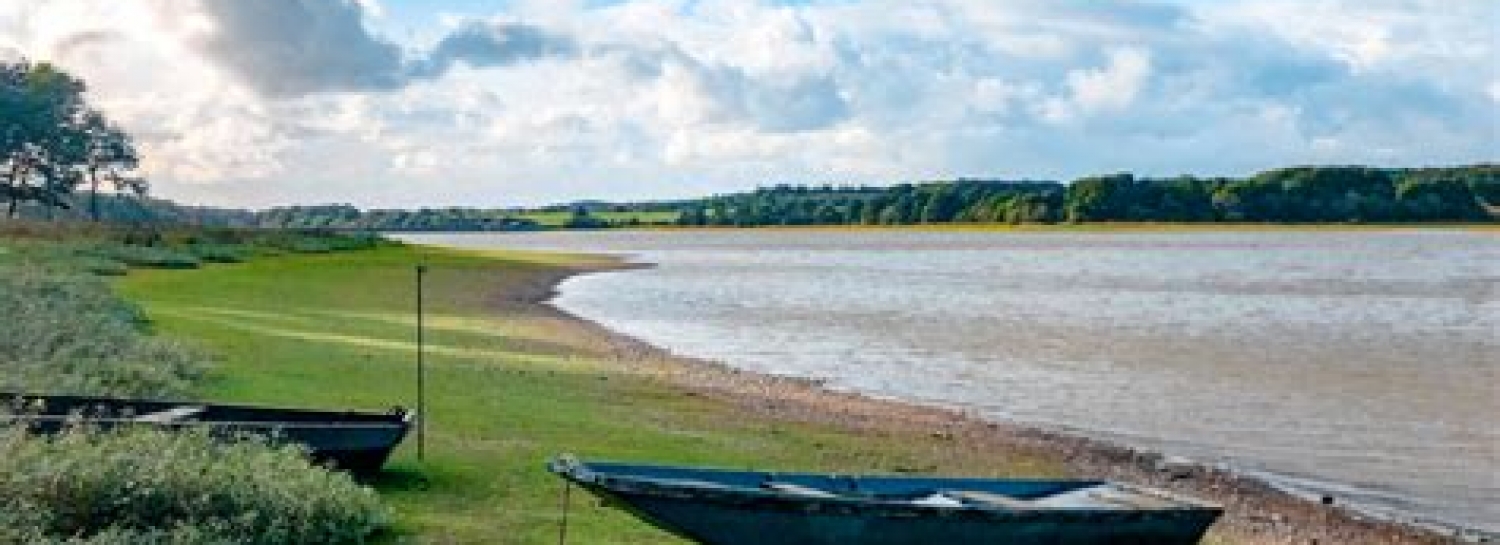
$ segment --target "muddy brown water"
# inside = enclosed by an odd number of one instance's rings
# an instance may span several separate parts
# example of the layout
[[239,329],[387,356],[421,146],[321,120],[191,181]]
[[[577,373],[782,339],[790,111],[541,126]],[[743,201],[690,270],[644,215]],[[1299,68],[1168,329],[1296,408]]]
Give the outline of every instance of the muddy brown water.
[[991,416],[1090,434],[1261,475],[1300,494],[1329,495],[1374,513],[1500,532],[1500,291],[1500,235],[1459,231],[1306,231],[1094,233],[725,230],[721,231],[639,231],[413,236],[409,240],[457,246],[619,254],[656,267],[579,276],[564,282],[554,305],[683,355],[712,359],[753,371],[822,379],[831,387],[973,410]]

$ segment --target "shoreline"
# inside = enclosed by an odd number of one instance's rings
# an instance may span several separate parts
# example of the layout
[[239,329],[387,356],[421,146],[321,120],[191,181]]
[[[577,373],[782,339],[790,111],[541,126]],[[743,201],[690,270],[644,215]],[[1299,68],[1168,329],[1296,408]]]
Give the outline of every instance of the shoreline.
[[[606,260],[537,271],[491,303],[496,310],[538,316],[567,323],[606,347],[607,359],[625,372],[645,375],[682,391],[687,396],[709,398],[761,418],[792,423],[829,426],[878,437],[894,433],[924,435],[932,440],[934,455],[954,451],[987,452],[1002,460],[1008,455],[1036,457],[1056,462],[1066,474],[1130,482],[1203,498],[1224,505],[1225,512],[1207,542],[1250,543],[1454,543],[1493,540],[1482,532],[1443,525],[1380,519],[1353,510],[1325,497],[1326,504],[1300,497],[1260,478],[1084,435],[985,417],[966,411],[824,388],[820,381],[739,370],[724,363],[678,355],[552,305],[560,284],[573,276],[652,267],[605,256]],[[898,468],[903,472],[923,472],[932,468]]]
[[[1256,232],[1298,231],[1313,232],[1345,232],[1354,233],[1392,231],[1409,232],[1438,231],[1457,231],[1487,235],[1500,234],[1500,222],[1476,223],[1248,223],[1226,222],[1091,222],[1074,224],[1062,223],[1045,224],[967,223],[905,224],[897,225],[821,225],[697,226],[651,225],[612,227],[604,230],[629,231],[633,230],[706,231],[762,230],[795,232],[840,231],[986,232],[1031,233],[1097,233]],[[549,228],[542,231],[566,232],[572,230],[593,230],[588,229]]]

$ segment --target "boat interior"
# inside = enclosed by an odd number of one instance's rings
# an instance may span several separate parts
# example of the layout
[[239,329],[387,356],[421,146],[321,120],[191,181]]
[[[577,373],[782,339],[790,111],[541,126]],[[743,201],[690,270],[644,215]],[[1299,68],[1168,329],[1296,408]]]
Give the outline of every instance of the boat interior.
[[752,472],[590,463],[587,470],[596,474],[647,482],[662,486],[722,492],[743,492],[752,491],[808,500],[848,500],[907,503],[928,507],[973,508],[1008,510],[1148,510],[1199,507],[1196,503],[1154,490],[1116,483],[1086,480],[1046,480],[849,476]]
[[395,408],[386,414],[338,411],[303,410],[231,405],[68,396],[44,396],[6,393],[0,392],[0,419],[35,422],[55,421],[132,422],[163,424],[196,422],[288,423],[309,424],[336,422],[345,426],[353,424],[389,424],[402,422],[408,415],[403,409]]

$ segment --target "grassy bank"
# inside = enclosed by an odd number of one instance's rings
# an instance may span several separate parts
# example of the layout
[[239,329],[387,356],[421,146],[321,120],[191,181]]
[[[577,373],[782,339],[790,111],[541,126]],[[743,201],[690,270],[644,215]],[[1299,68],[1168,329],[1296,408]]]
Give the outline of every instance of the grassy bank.
[[[427,460],[418,463],[411,438],[376,485],[396,513],[397,533],[442,541],[502,543],[555,543],[561,483],[540,469],[546,457],[563,451],[598,457],[765,468],[786,467],[889,471],[911,468],[981,474],[1053,472],[1057,468],[1033,459],[996,459],[992,453],[950,453],[929,464],[940,445],[924,434],[894,432],[876,435],[748,415],[734,407],[631,372],[617,362],[618,350],[607,339],[525,301],[566,271],[607,265],[583,258],[532,254],[474,253],[415,247],[390,247],[358,252],[279,257],[194,271],[157,270],[130,274],[118,286],[128,297],[142,304],[159,332],[198,339],[223,356],[205,393],[211,398],[274,404],[378,409],[413,402],[413,263],[429,263],[429,376]],[[592,501],[576,497],[570,534],[574,543],[658,543],[670,538],[615,511],[595,507]]]

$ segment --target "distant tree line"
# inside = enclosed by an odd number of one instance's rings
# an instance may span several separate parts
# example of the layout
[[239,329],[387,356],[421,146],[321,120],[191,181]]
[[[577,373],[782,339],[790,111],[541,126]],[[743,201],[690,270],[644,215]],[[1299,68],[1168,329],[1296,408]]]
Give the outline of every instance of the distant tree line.
[[515,216],[511,211],[503,210],[454,207],[407,210],[381,209],[361,210],[351,205],[335,205],[277,207],[257,213],[255,227],[390,231],[480,231],[523,230],[537,228],[536,222]]
[[16,217],[33,220],[78,221],[99,221],[109,223],[251,228],[258,224],[260,213],[252,210],[184,205],[163,199],[126,194],[104,193],[95,196],[84,194],[67,195],[60,198],[61,206],[49,206],[36,203],[20,204]]
[[[551,227],[586,229],[674,224],[680,202],[622,204],[593,201],[580,202],[527,209],[454,207],[406,210],[392,209],[363,210],[348,204],[278,207],[257,213],[252,226],[270,228],[297,228],[388,231],[502,231],[533,230]],[[644,221],[630,215],[636,213],[669,216],[666,220]],[[544,223],[537,218],[548,218]]]
[[[1500,165],[1482,164],[1452,168],[1386,169],[1363,167],[1300,167],[1271,170],[1246,178],[1147,178],[1124,174],[1087,177],[1070,182],[965,180],[899,184],[890,187],[777,185],[748,192],[681,201],[633,203],[580,202],[530,209],[437,208],[413,210],[362,210],[350,205],[277,207],[255,215],[254,226],[392,231],[487,231],[547,228],[604,228],[660,223],[687,226],[906,225],[961,223],[1173,222],[1381,223],[1386,222],[1485,222],[1500,217]],[[651,221],[639,221],[628,213],[650,213]],[[545,225],[532,218],[552,217]]]
[[687,226],[852,225],[900,225],[961,222],[1046,221],[1067,189],[1062,184],[1051,182],[1012,182],[963,180],[954,182],[932,182],[917,184],[902,184],[890,187],[814,187],[779,185],[750,192],[712,197],[683,207],[677,223]]
[[[95,207],[102,222],[118,223],[214,227],[349,231],[505,231],[540,229],[542,225],[509,209],[441,208],[406,210],[362,210],[347,204],[276,207],[259,211],[241,209],[184,205],[161,199],[129,197],[105,193],[96,199]],[[17,217],[34,220],[85,221],[91,219],[88,196],[64,196],[60,207],[29,203],[19,206]],[[614,227],[615,223],[594,218],[585,211],[577,214],[561,226],[571,228],[597,228]]]
[[[1071,183],[960,180],[880,187],[778,186],[696,200],[631,204],[581,203],[533,209],[430,208],[410,210],[362,209],[349,205],[290,206],[258,211],[182,205],[163,200],[120,194],[69,194],[59,197],[60,207],[30,202],[19,207],[19,216],[37,219],[82,220],[98,217],[105,221],[231,227],[315,229],[367,231],[509,231],[548,228],[602,228],[665,224],[687,226],[906,225],[959,223],[1172,222],[1274,222],[1283,223],[1374,222],[1487,222],[1500,217],[1500,165],[1479,165],[1467,167],[1397,170],[1350,167],[1315,167],[1274,170],[1243,179],[1182,177],[1165,179],[1139,178],[1126,174],[1082,178]],[[628,213],[650,213],[645,222]],[[553,218],[544,225],[537,217]]]
[[1156,222],[1482,222],[1500,217],[1500,165],[1484,164],[1464,167],[1413,169],[1382,169],[1363,167],[1298,167],[1267,171],[1248,178],[1139,178],[1129,174],[1086,177],[1065,185],[1057,182],[947,181],[896,185],[889,188],[777,186],[744,193],[711,197],[684,205],[676,224],[687,226],[859,225],[903,225],[965,223]]
[[[145,195],[147,183],[134,174],[139,159],[131,137],[88,103],[84,94],[86,87],[82,81],[47,63],[23,62],[0,62],[0,201],[4,205],[4,217],[17,217],[24,207],[38,207],[49,213],[82,205],[91,219],[101,218],[100,197],[103,192]],[[81,190],[87,190],[88,198],[81,201],[73,197]]]
[[[1246,178],[1147,178],[1124,174],[1088,177],[1071,182],[962,180],[901,184],[887,187],[778,185],[748,192],[681,201],[636,203],[581,202],[531,209],[431,208],[411,210],[362,210],[350,205],[292,206],[253,211],[179,206],[165,201],[105,195],[99,199],[104,218],[129,221],[152,217],[161,222],[240,227],[387,231],[503,231],[548,228],[603,228],[658,224],[689,226],[904,225],[963,223],[1171,222],[1382,223],[1415,222],[1488,222],[1500,217],[1500,165],[1484,164],[1452,168],[1384,169],[1361,167],[1300,167],[1271,170]],[[62,214],[84,218],[79,206]]]

